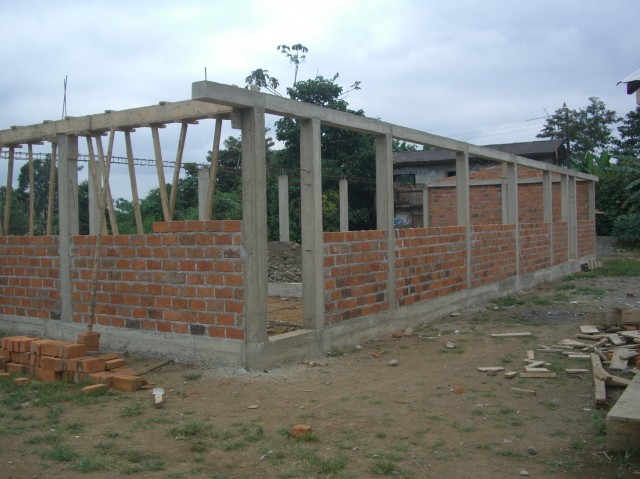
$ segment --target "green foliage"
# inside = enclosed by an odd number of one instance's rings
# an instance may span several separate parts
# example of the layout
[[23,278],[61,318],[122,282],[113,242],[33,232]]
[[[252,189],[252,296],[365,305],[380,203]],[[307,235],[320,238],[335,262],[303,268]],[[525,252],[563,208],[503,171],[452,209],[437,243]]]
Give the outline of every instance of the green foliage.
[[634,213],[632,214],[620,215],[614,221],[612,234],[621,245],[637,247],[640,246],[640,213]]
[[640,157],[640,106],[628,113],[622,120],[622,124],[618,128],[620,139],[616,143],[617,148],[624,154],[636,157]]
[[610,149],[616,142],[611,128],[620,120],[615,111],[607,109],[605,104],[598,97],[590,97],[588,106],[575,110],[564,107],[557,109],[554,114],[548,117],[542,130],[537,136],[538,138],[559,139],[565,140],[569,137],[571,152],[579,158],[587,152],[598,152]]

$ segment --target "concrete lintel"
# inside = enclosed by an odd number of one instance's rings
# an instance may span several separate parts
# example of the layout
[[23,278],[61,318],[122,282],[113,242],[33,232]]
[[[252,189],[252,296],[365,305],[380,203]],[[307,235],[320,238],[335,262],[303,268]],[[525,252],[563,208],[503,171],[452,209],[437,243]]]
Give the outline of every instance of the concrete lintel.
[[60,134],[74,134],[107,131],[112,128],[121,129],[130,129],[145,125],[191,121],[219,116],[229,116],[231,109],[222,105],[214,105],[192,100],[174,102],[166,102],[162,104],[106,113],[75,117],[0,131],[0,145],[33,142],[53,137]]

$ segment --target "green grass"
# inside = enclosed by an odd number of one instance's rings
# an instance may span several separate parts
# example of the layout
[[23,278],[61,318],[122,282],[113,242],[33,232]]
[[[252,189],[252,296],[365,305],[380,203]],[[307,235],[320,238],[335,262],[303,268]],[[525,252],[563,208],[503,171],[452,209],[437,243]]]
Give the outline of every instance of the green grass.
[[371,472],[378,475],[398,475],[399,471],[395,462],[383,459],[377,459],[372,467]]
[[124,407],[120,412],[121,417],[129,417],[136,416],[140,415],[144,413],[144,409],[140,401],[135,401],[129,405]]
[[514,296],[506,296],[508,297],[499,298],[492,301],[498,308],[510,308],[519,305],[524,305],[525,302],[518,298]]
[[577,470],[582,463],[580,459],[569,456],[560,456],[555,458],[549,459],[544,462],[546,469],[550,472],[573,472]]
[[347,466],[348,462],[348,457],[343,455],[338,456],[325,459],[319,459],[317,467],[317,471],[322,474],[334,474],[343,469]]
[[198,372],[192,372],[184,375],[183,374],[183,378],[187,381],[194,381],[198,380],[202,378],[202,373]]
[[58,443],[51,448],[40,451],[39,456],[43,459],[59,462],[68,462],[72,461],[80,455],[68,445],[63,443]]
[[603,260],[603,267],[595,270],[567,276],[566,280],[572,280],[585,278],[606,277],[636,277],[640,276],[640,261],[630,258],[616,258],[616,259]]
[[191,438],[199,436],[203,436],[207,434],[207,428],[209,427],[206,423],[196,422],[191,422],[172,427],[169,431],[169,435],[176,437],[182,437]]
[[73,465],[73,469],[79,472],[86,473],[94,472],[98,471],[105,470],[109,464],[109,460],[103,456],[97,455],[92,456],[86,456],[82,457]]

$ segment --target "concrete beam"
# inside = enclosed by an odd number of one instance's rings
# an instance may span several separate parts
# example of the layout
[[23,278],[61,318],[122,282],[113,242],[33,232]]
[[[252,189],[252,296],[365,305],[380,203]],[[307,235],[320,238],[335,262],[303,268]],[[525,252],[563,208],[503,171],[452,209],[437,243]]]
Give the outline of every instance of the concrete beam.
[[51,139],[57,134],[78,134],[84,132],[96,132],[107,131],[112,128],[121,129],[133,129],[137,127],[158,124],[195,121],[201,119],[219,116],[230,116],[231,109],[225,106],[190,100],[175,102],[162,102],[158,105],[77,117],[69,117],[63,120],[53,121],[27,126],[22,126],[0,131],[0,145],[31,142]]
[[569,240],[568,248],[569,260],[576,259],[578,254],[578,234],[577,211],[576,179],[572,176],[568,176],[568,215],[569,219],[568,230],[568,242]]
[[465,226],[466,280],[467,288],[471,288],[471,240],[470,217],[469,194],[469,159],[468,154],[465,150],[464,152],[456,152],[456,218],[457,226]]
[[209,168],[198,169],[197,179],[198,183],[198,219],[202,221],[208,220],[212,218],[207,218],[207,200],[209,177]]

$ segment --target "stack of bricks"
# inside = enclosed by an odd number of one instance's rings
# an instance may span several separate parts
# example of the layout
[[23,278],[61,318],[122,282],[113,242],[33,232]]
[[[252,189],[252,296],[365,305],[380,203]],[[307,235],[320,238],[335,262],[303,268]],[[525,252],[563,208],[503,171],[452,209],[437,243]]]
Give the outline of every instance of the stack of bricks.
[[135,391],[144,385],[145,381],[137,375],[134,370],[126,366],[124,359],[113,353],[109,353],[95,356],[85,356],[86,349],[85,344],[21,336],[4,337],[0,341],[0,370],[6,370],[7,373],[33,376],[37,379],[43,381],[66,381],[72,383],[78,383],[89,382],[96,385],[95,389],[113,388],[122,391]]

